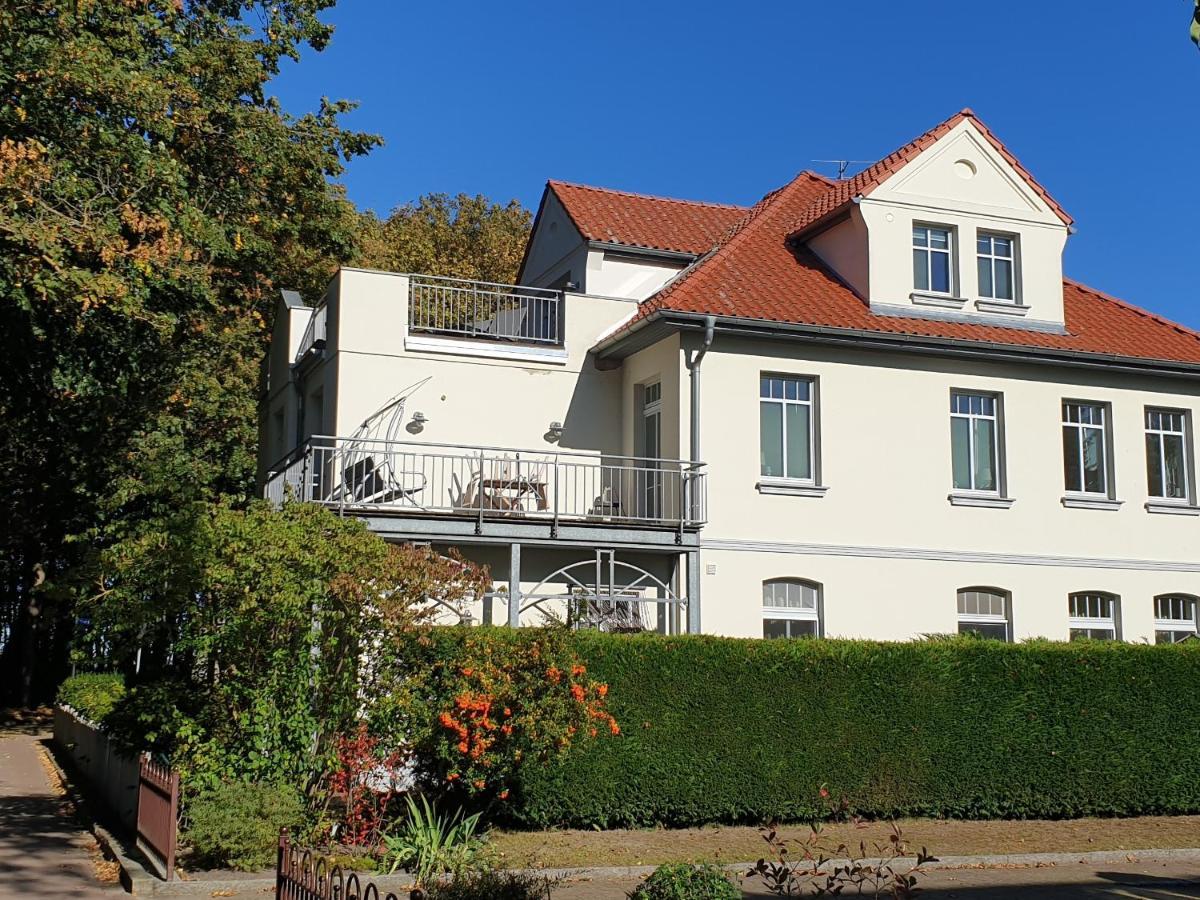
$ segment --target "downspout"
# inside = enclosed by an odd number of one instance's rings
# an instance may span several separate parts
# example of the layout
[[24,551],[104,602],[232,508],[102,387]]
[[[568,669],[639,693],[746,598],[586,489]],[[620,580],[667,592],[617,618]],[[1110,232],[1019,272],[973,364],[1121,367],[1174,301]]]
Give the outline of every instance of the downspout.
[[690,458],[692,462],[700,462],[700,409],[701,363],[713,342],[716,319],[714,315],[707,315],[704,321],[704,335],[701,349],[687,355],[685,362],[690,374]]

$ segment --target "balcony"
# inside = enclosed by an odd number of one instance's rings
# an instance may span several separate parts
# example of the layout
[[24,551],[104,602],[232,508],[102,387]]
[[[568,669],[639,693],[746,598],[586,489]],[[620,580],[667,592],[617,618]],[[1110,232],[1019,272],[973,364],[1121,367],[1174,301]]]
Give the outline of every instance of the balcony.
[[694,532],[705,522],[706,476],[703,463],[558,451],[543,451],[354,438],[315,437],[268,472],[264,497],[278,505],[288,499],[317,503],[347,514],[435,519],[470,525],[475,534],[482,534],[486,523],[529,523],[545,525],[553,538],[564,525],[626,527]]
[[409,280],[409,334],[535,345],[552,348],[563,348],[565,339],[563,293],[554,290],[411,274]]

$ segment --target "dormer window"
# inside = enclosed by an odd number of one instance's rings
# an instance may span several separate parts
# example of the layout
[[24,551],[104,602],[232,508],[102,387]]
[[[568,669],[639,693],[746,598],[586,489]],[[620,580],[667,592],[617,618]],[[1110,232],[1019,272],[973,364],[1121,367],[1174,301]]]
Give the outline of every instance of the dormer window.
[[977,239],[978,283],[980,297],[993,300],[1015,302],[1016,296],[1014,279],[1015,240],[1012,236],[983,232],[978,232]]
[[928,225],[913,225],[913,254],[914,288],[918,291],[950,295],[952,291],[952,234],[950,228]]

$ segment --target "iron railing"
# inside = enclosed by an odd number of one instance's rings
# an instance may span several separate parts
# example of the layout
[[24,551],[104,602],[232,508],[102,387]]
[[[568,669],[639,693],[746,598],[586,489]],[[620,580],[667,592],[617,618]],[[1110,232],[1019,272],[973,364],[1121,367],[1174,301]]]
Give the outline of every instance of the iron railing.
[[706,521],[706,474],[703,462],[552,451],[329,437],[315,437],[268,472],[264,496],[278,505],[288,498],[321,504],[349,512],[386,511],[548,521],[619,522],[657,526],[698,527]]
[[283,829],[280,835],[277,852],[275,900],[400,900],[396,893],[382,890],[374,882],[360,878],[357,873],[344,871],[328,859],[308,850],[291,845],[287,829]]
[[409,332],[413,333],[516,342],[560,347],[564,345],[564,303],[562,293],[555,290],[422,275],[409,275]]
[[298,363],[314,347],[323,348],[327,340],[327,332],[328,306],[323,303],[313,310],[299,344],[294,362]]

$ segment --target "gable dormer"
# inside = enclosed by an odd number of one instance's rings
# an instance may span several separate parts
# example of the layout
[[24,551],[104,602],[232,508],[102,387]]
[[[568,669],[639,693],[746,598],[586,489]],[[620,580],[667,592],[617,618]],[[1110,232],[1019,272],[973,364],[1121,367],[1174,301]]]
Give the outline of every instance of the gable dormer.
[[798,235],[859,294],[876,314],[948,319],[1060,332],[1064,330],[1062,256],[1072,221],[1046,192],[970,111],[964,111],[840,186],[843,201],[804,227]]

